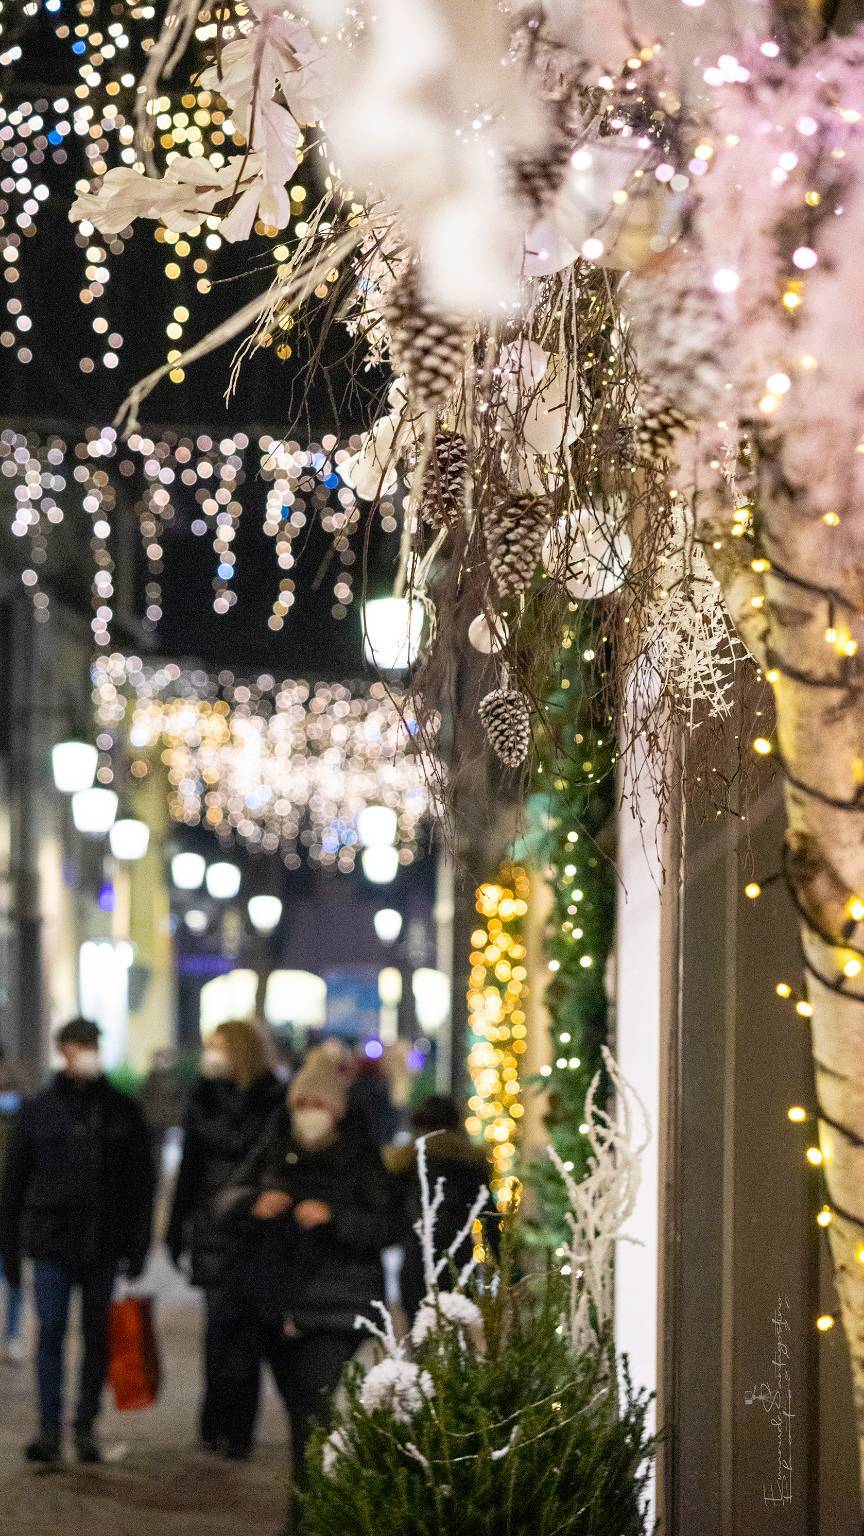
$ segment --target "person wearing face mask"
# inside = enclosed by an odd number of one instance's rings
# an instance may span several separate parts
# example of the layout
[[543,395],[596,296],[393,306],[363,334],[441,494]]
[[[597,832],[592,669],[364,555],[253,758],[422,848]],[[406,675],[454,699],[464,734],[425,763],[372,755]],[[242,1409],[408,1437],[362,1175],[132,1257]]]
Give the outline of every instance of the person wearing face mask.
[[283,1089],[270,1066],[267,1042],[258,1027],[248,1020],[222,1023],[211,1035],[200,1059],[200,1077],[192,1092],[185,1117],[183,1152],[166,1235],[167,1246],[177,1268],[188,1268],[192,1283],[202,1289],[205,1297],[204,1388],[200,1413],[200,1439],[207,1449],[236,1459],[250,1454],[259,1390],[260,1362],[254,1348],[242,1364],[246,1395],[239,1401],[232,1377],[236,1355],[232,1277],[241,1249],[237,1229],[219,1217],[216,1198],[258,1142],[282,1099]]
[[116,1277],[121,1265],[131,1280],[141,1274],[148,1252],[154,1188],[154,1173],[148,1130],[137,1102],[110,1085],[101,1068],[98,1026],[80,1017],[60,1028],[54,1040],[63,1065],[46,1088],[24,1103],[10,1137],[0,1199],[0,1255],[10,1283],[20,1279],[22,1254],[32,1258],[38,1323],[37,1376],[40,1430],[25,1452],[31,1462],[54,1463],[62,1456],[64,1349],[72,1291],[80,1291],[83,1344],[75,1425],[76,1454],[83,1463],[102,1459],[94,1428],[107,1371],[108,1312]]
[[[308,1435],[323,1404],[323,1393],[333,1390],[358,1344],[355,1321],[358,1314],[372,1315],[374,1301],[385,1298],[381,1251],[394,1241],[398,1218],[380,1155],[358,1116],[348,1113],[346,1080],[335,1061],[320,1049],[312,1052],[294,1079],[268,1134],[236,1177],[237,1196],[246,1198],[248,1240],[245,1272],[241,1272],[244,1303],[239,1320],[241,1331],[254,1336],[271,1369],[290,1416],[295,1479],[301,1474]],[[244,1390],[238,1373],[234,1388]]]

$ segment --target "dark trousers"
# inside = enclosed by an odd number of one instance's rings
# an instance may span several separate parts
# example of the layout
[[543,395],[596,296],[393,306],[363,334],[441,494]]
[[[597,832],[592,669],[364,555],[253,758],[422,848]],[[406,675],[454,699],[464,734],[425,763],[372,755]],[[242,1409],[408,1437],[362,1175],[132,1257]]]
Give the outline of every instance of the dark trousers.
[[34,1291],[39,1330],[36,1364],[40,1418],[43,1427],[58,1428],[63,1420],[64,1354],[72,1289],[80,1289],[83,1348],[75,1423],[78,1428],[90,1427],[97,1417],[108,1368],[108,1317],[117,1266],[112,1263],[77,1269],[53,1261],[37,1260],[34,1265]]
[[232,1287],[212,1287],[207,1289],[205,1298],[204,1389],[200,1420],[201,1440],[210,1445],[227,1444],[236,1450],[248,1450],[252,1445],[259,1401],[261,1352],[256,1332],[247,1323],[247,1303]]
[[357,1347],[357,1337],[351,1333],[315,1333],[287,1339],[278,1325],[264,1322],[247,1299],[231,1286],[221,1290],[208,1290],[206,1299],[205,1358],[206,1381],[202,1413],[202,1438],[212,1443],[222,1440],[239,1449],[251,1448],[259,1399],[261,1362],[268,1363],[290,1419],[295,1477],[302,1469],[308,1438],[317,1419],[326,1407],[326,1393],[336,1388],[343,1369]]

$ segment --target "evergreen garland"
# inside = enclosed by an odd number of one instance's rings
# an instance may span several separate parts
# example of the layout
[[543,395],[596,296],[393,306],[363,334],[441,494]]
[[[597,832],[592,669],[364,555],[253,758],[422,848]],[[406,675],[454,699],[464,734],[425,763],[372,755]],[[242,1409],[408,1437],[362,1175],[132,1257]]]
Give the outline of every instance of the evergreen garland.
[[[549,1093],[548,1136],[558,1155],[577,1181],[584,1175],[588,1148],[581,1127],[587,1087],[602,1066],[601,1048],[608,1040],[609,1014],[604,975],[614,936],[615,878],[611,846],[600,846],[612,823],[615,801],[616,739],[601,693],[603,640],[598,621],[581,608],[579,628],[565,630],[559,678],[546,703],[547,732],[537,732],[537,755],[523,843],[517,852],[545,873],[554,899],[544,942],[550,973],[545,999],[551,1016],[551,1063],[535,1085]],[[530,1240],[555,1248],[565,1238],[565,1201],[559,1178],[545,1158],[520,1170],[534,1192],[536,1212],[526,1232]]]

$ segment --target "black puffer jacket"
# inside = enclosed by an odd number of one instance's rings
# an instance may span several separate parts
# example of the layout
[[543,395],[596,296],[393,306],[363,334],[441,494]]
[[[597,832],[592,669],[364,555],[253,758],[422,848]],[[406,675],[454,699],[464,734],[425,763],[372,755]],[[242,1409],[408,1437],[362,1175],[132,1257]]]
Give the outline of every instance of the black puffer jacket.
[[[464,1225],[481,1188],[488,1187],[490,1168],[484,1151],[457,1132],[445,1131],[429,1137],[426,1142],[429,1185],[433,1196],[438,1178],[443,1179],[443,1199],[436,1216],[434,1235],[436,1257],[443,1256]],[[406,1251],[400,1281],[403,1304],[410,1320],[414,1317],[426,1293],[420,1240],[414,1229],[421,1216],[421,1198],[416,1145],[386,1148],[384,1155],[385,1164],[398,1190],[403,1223],[400,1239]],[[498,1241],[498,1224],[493,1214],[494,1202],[490,1192],[483,1215],[484,1235],[495,1252]],[[471,1242],[469,1238],[454,1255],[454,1262],[460,1268],[471,1256]],[[450,1283],[446,1272],[441,1279],[442,1286]]]
[[[274,1120],[267,1136],[237,1177],[238,1208],[244,1212],[240,1222],[246,1236],[246,1263],[237,1277],[265,1320],[280,1324],[288,1316],[302,1332],[353,1332],[356,1315],[369,1313],[373,1301],[385,1298],[381,1250],[399,1239],[399,1212],[378,1150],[353,1115],[341,1123],[334,1144],[314,1152],[303,1148],[292,1138],[289,1111],[283,1106]],[[259,1220],[250,1215],[257,1194],[274,1188],[289,1194],[295,1206],[308,1199],[325,1202],[333,1219],[305,1232],[290,1214],[273,1220]]]
[[191,1276],[193,1284],[206,1288],[220,1286],[237,1255],[237,1230],[221,1218],[213,1206],[216,1197],[255,1147],[284,1097],[284,1087],[270,1071],[261,1075],[245,1090],[223,1080],[200,1078],[192,1092],[186,1114],[183,1153],[165,1241],[176,1260],[187,1251],[191,1253]]
[[103,1077],[85,1083],[60,1072],[46,1088],[24,1104],[10,1136],[0,1202],[0,1249],[7,1272],[15,1274],[23,1254],[80,1268],[103,1263],[126,1261],[134,1273],[143,1266],[149,1243],[155,1177],[149,1135],[139,1104],[116,1089]]

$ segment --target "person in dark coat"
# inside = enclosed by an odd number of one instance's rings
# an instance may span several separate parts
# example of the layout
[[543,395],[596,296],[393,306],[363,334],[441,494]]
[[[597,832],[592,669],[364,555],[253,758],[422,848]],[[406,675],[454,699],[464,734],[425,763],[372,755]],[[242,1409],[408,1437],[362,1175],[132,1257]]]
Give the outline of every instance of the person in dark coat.
[[361,1115],[376,1146],[382,1147],[388,1144],[397,1133],[399,1122],[398,1111],[394,1108],[387,1075],[380,1061],[362,1055],[356,1062],[348,1091],[349,1111]]
[[[343,1369],[357,1348],[356,1317],[374,1313],[373,1302],[385,1298],[381,1251],[399,1236],[393,1193],[379,1153],[358,1117],[348,1114],[345,1077],[327,1054],[317,1050],[295,1078],[269,1133],[236,1179],[235,1202],[246,1212],[247,1262],[238,1293],[238,1331],[255,1333],[261,1353],[268,1361],[290,1417],[295,1482],[301,1475],[308,1436],[323,1403],[322,1393],[335,1389]],[[235,1374],[235,1393],[243,1391],[239,1373]]]
[[182,1158],[165,1239],[176,1267],[188,1267],[192,1284],[203,1289],[205,1297],[204,1386],[200,1417],[201,1440],[209,1449],[235,1458],[247,1455],[251,1448],[258,1401],[260,1370],[257,1349],[242,1366],[249,1391],[241,1409],[236,1397],[233,1378],[237,1352],[234,1338],[233,1268],[238,1258],[237,1228],[218,1217],[216,1199],[258,1142],[283,1099],[284,1089],[269,1066],[266,1040],[255,1024],[243,1020],[224,1023],[214,1031],[202,1056],[202,1074],[191,1095],[186,1116]]
[[[484,1149],[473,1144],[464,1132],[456,1102],[445,1096],[429,1095],[417,1105],[412,1115],[412,1143],[385,1149],[384,1163],[397,1185],[404,1224],[401,1240],[406,1251],[400,1279],[402,1303],[411,1324],[426,1294],[421,1244],[414,1228],[421,1216],[421,1196],[417,1165],[417,1139],[425,1137],[430,1190],[434,1193],[438,1179],[443,1179],[443,1200],[437,1213],[434,1233],[436,1254],[443,1255],[462,1229],[481,1188],[489,1185],[490,1167]],[[494,1200],[491,1193],[483,1216],[484,1234],[495,1249],[497,1245],[497,1230],[494,1219]],[[472,1241],[470,1236],[452,1257],[459,1268],[471,1257]]]
[[154,1184],[150,1137],[138,1103],[109,1084],[101,1069],[98,1026],[87,1020],[75,1018],[54,1037],[64,1064],[49,1085],[23,1106],[10,1138],[0,1199],[0,1247],[4,1270],[11,1283],[20,1278],[22,1254],[34,1260],[34,1289],[39,1328],[37,1367],[40,1432],[25,1452],[35,1462],[57,1461],[62,1453],[63,1354],[71,1293],[77,1287],[81,1296],[83,1349],[75,1425],[76,1452],[83,1463],[101,1459],[94,1428],[107,1371],[108,1311],[119,1266],[132,1280],[142,1273],[149,1246]]

